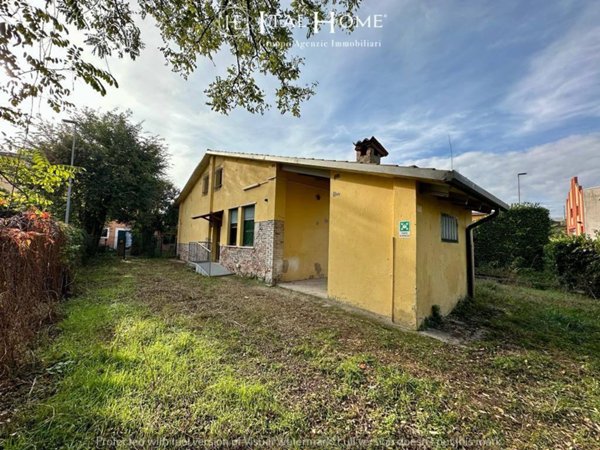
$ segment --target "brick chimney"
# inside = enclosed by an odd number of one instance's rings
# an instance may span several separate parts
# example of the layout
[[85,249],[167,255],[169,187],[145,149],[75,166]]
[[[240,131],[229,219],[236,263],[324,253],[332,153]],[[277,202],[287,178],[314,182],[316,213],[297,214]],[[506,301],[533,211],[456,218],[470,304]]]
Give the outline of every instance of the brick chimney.
[[356,158],[356,162],[370,164],[380,164],[380,159],[388,155],[387,151],[375,137],[370,137],[372,138],[363,140],[355,143]]

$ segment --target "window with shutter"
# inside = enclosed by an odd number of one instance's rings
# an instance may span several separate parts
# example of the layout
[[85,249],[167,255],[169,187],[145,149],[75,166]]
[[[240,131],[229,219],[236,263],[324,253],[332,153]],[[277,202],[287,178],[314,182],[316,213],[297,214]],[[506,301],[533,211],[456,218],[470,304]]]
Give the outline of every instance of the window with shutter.
[[458,219],[453,216],[445,214],[441,214],[441,238],[443,242],[450,242],[457,243],[459,239],[458,236]]

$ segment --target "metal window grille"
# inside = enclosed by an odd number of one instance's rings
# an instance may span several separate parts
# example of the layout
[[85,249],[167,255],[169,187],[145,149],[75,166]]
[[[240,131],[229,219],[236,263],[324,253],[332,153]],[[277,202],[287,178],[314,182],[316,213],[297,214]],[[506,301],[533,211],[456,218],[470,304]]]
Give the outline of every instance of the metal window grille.
[[441,238],[443,242],[458,242],[458,221],[456,217],[442,213],[441,218]]

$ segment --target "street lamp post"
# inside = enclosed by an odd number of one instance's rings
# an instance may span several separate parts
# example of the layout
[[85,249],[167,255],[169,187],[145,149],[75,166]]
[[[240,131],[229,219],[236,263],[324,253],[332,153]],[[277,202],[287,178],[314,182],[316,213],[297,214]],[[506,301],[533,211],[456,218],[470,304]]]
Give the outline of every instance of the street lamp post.
[[[65,224],[69,224],[71,203],[72,183],[72,175],[69,179],[67,195],[67,199],[65,215]],[[74,165],[75,150],[76,134],[76,130],[77,122],[73,120],[63,119],[63,122],[72,124],[73,128],[73,134],[71,154],[71,162],[70,164],[72,168]]]
[[521,196],[520,181],[520,177],[528,174],[526,172],[522,172],[517,174],[518,184],[518,202],[520,205],[521,201]]

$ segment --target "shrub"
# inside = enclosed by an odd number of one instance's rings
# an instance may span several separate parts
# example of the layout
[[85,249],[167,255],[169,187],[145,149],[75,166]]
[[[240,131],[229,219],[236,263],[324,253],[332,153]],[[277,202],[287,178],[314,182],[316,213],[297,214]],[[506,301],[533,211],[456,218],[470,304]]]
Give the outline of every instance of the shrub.
[[57,302],[64,292],[68,266],[65,262],[64,250],[67,243],[67,237],[61,227],[46,213],[28,212],[0,219],[0,304],[0,378],[21,361],[26,352],[28,344],[32,341],[38,329],[47,321],[53,318]]
[[62,251],[63,261],[71,270],[73,270],[82,263],[86,254],[85,252],[86,246],[87,235],[82,229],[69,225],[61,224],[61,228],[66,238],[65,244]]
[[483,224],[475,230],[475,249],[476,255],[475,262],[478,267],[486,266],[500,268],[532,268],[538,270],[544,269],[544,247],[549,241],[551,222],[548,209],[535,204],[520,204],[511,206],[509,210],[501,213],[498,217],[491,221]]
[[595,240],[584,235],[580,236],[566,236],[555,238],[547,245],[545,250],[547,267],[556,274],[561,284],[568,289],[581,291],[595,298],[600,297],[600,240]]

